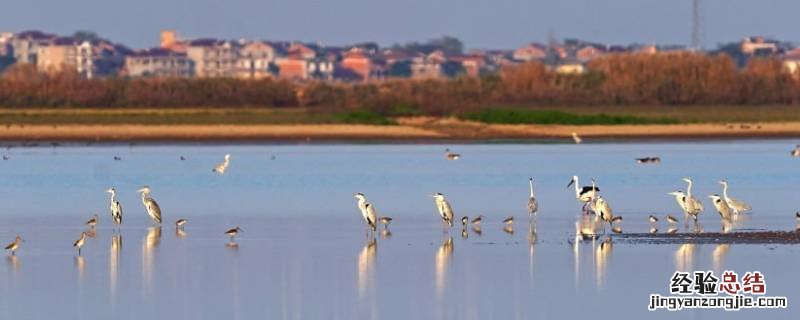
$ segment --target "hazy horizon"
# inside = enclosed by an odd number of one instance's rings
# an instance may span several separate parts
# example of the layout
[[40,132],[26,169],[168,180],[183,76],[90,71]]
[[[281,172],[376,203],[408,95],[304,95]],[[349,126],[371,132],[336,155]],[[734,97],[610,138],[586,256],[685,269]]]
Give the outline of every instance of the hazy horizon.
[[[670,1],[644,0],[613,0],[602,3],[590,0],[566,0],[550,2],[514,0],[477,1],[453,0],[408,0],[401,3],[382,0],[343,0],[327,3],[304,0],[285,1],[231,0],[224,3],[212,0],[197,0],[114,2],[95,0],[78,0],[67,2],[56,0],[29,0],[25,2],[13,2],[0,5],[0,31],[18,31],[36,29],[66,35],[78,30],[91,30],[106,38],[137,48],[157,46],[160,29],[175,29],[184,37],[247,38],[277,40],[295,40],[337,45],[366,41],[375,41],[382,45],[426,40],[444,35],[455,36],[462,40],[467,48],[514,48],[532,41],[545,42],[551,32],[557,39],[576,38],[612,44],[648,43],[689,45],[691,32],[691,0]],[[703,46],[710,49],[723,42],[737,41],[748,35],[762,35],[792,42],[796,39],[791,29],[793,16],[800,8],[800,3],[787,0],[756,2],[741,0],[705,0],[702,4]]]

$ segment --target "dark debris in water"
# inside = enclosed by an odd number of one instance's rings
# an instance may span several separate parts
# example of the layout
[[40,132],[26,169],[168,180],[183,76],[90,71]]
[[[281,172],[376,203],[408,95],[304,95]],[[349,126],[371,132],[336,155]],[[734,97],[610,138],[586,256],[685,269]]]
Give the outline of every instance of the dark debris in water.
[[752,232],[711,233],[659,233],[655,234],[647,233],[631,233],[614,235],[613,238],[621,242],[627,242],[637,244],[683,244],[687,243],[702,244],[715,244],[719,243],[734,244],[800,244],[800,232],[796,231],[756,231]]

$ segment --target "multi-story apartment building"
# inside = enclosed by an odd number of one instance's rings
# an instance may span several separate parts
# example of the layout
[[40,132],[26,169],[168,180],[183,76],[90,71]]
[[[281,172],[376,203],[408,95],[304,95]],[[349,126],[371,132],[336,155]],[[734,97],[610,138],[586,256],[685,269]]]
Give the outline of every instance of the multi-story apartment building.
[[276,50],[268,43],[261,41],[253,41],[251,42],[243,42],[239,50],[237,65],[237,77],[247,79],[260,79],[274,76],[269,69],[275,60],[276,54]]
[[187,55],[194,63],[194,75],[201,78],[210,77],[235,77],[237,74],[237,64],[239,56],[239,45],[235,42],[213,39],[199,39],[197,40],[189,41],[187,48]]
[[45,72],[58,72],[72,70],[85,77],[90,78],[115,74],[122,66],[127,49],[103,40],[80,40],[70,37],[53,38],[49,43],[42,43],[38,45],[36,53],[36,65],[38,70]]
[[125,75],[135,77],[191,77],[194,73],[194,65],[193,61],[189,59],[185,53],[177,52],[161,48],[154,48],[136,51],[126,56],[124,71]]
[[58,36],[55,35],[33,30],[34,31],[25,31],[15,34],[10,41],[11,49],[16,63],[26,63],[36,65],[37,63],[37,52],[40,45],[49,43]]

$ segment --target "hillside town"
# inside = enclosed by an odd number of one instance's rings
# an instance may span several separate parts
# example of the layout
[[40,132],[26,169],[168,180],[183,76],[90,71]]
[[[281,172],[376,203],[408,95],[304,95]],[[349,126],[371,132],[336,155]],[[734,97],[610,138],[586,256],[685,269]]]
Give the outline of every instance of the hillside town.
[[[574,39],[559,41],[551,40],[548,44],[530,43],[510,50],[464,50],[462,43],[456,38],[444,37],[426,42],[382,47],[372,42],[341,46],[328,46],[317,43],[255,40],[248,39],[228,40],[205,38],[185,38],[173,30],[161,31],[159,47],[136,49],[102,38],[91,32],[79,31],[67,37],[35,30],[0,33],[0,71],[15,65],[29,64],[41,72],[52,73],[72,71],[86,78],[107,77],[175,77],[260,79],[267,78],[298,80],[370,81],[393,78],[433,79],[460,76],[476,76],[494,72],[504,67],[538,60],[559,73],[584,73],[588,62],[603,56],[625,53],[658,54],[675,52],[696,51],[683,46],[646,44],[622,45],[609,45]],[[725,53],[734,58],[741,67],[752,57],[775,57],[782,60],[785,68],[792,73],[800,71],[800,49],[788,43],[762,37],[747,37],[739,42],[721,45],[717,49],[703,52],[711,54]]]

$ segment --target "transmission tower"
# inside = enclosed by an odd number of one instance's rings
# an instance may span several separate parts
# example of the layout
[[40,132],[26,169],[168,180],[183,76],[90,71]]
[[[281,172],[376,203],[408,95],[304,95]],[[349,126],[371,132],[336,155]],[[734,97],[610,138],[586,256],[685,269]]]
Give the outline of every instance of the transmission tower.
[[692,32],[691,45],[692,49],[697,50],[701,49],[701,21],[700,4],[700,0],[693,0],[692,25]]

